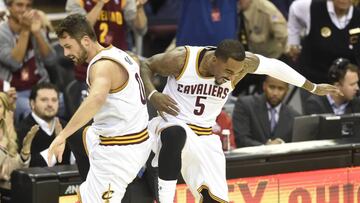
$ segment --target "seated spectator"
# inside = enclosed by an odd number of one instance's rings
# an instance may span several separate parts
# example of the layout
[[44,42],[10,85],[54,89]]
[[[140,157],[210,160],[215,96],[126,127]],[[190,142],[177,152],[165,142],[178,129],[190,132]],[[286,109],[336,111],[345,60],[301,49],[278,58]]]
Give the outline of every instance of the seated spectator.
[[333,63],[329,69],[328,76],[330,83],[338,87],[342,91],[343,95],[327,95],[322,97],[313,95],[308,98],[304,109],[304,114],[320,114],[329,113],[337,115],[352,113],[360,113],[360,99],[356,96],[359,90],[359,76],[358,72],[360,68],[354,64],[350,63],[349,59],[341,58],[337,58]]
[[[59,92],[56,86],[50,83],[41,83],[34,86],[31,91],[30,96],[30,102],[32,113],[27,116],[19,125],[17,128],[18,137],[21,142],[24,139],[27,131],[35,124],[39,125],[40,127],[39,131],[37,132],[32,144],[31,149],[31,156],[30,167],[34,167],[37,166],[41,167],[50,166],[54,166],[56,163],[55,156],[52,163],[47,163],[47,150],[51,143],[62,129],[65,124],[65,122],[56,117],[59,107]],[[63,156],[63,160],[62,164],[70,164],[70,154],[71,152],[67,144]]]
[[15,114],[16,123],[24,116],[31,112],[28,101],[31,87],[39,82],[49,80],[48,72],[45,68],[45,65],[52,66],[56,61],[56,56],[54,51],[48,42],[45,31],[43,28],[41,14],[36,10],[32,9],[32,0],[7,0],[6,3],[9,13],[8,20],[0,24],[0,73],[1,79],[10,81],[12,86],[16,88],[18,97]]
[[226,139],[223,134],[223,130],[229,130],[230,147],[231,148],[227,150],[233,149],[237,148],[236,147],[233,129],[231,117],[223,110],[222,110],[218,116],[216,120],[216,123],[212,128],[213,133],[219,135],[221,142],[222,140],[223,146],[223,150],[226,150],[226,145],[225,141]]
[[35,135],[39,128],[39,126],[37,125],[32,126],[30,130],[26,135],[23,141],[23,147],[18,154],[18,149],[17,138],[13,122],[13,113],[10,106],[12,106],[6,93],[0,91],[0,180],[9,180],[12,171],[20,168],[24,168],[29,166],[30,158],[30,150],[33,139]]
[[235,105],[233,113],[233,126],[235,135],[235,139],[237,147],[244,147],[268,144],[279,144],[291,141],[292,128],[294,119],[294,117],[299,116],[299,113],[289,106],[283,103],[284,98],[288,90],[288,84],[269,76],[267,76],[263,84],[263,89],[264,93],[260,95],[252,95],[243,97],[239,97]]

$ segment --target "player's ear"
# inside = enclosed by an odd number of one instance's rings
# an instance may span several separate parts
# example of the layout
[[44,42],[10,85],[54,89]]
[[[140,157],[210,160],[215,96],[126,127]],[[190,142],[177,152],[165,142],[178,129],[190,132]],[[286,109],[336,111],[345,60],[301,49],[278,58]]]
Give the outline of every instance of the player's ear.
[[34,111],[35,107],[35,102],[32,98],[30,101],[30,106],[32,111]]
[[89,36],[86,35],[82,37],[81,42],[84,47],[89,47],[90,43],[91,40]]

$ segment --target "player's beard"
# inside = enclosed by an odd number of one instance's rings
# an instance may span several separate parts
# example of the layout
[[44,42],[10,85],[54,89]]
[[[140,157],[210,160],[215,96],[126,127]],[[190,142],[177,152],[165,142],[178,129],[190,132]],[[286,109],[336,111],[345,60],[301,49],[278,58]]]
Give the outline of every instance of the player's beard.
[[80,53],[76,63],[78,65],[86,63],[86,61],[88,57],[88,53],[84,47],[80,44]]

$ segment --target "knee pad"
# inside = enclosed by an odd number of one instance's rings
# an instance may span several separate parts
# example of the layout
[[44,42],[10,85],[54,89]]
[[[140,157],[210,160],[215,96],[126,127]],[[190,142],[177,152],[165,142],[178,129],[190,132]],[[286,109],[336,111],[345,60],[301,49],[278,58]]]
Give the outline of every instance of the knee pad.
[[167,128],[161,132],[161,138],[162,146],[167,148],[171,148],[172,150],[176,150],[176,151],[180,150],[181,151],[185,144],[186,140],[186,134],[185,129],[179,126],[172,126]]

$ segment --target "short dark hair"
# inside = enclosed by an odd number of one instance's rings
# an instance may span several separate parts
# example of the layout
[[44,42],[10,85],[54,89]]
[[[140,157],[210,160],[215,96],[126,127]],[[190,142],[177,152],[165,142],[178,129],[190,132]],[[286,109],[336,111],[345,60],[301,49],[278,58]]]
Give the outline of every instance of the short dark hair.
[[231,58],[238,61],[241,61],[245,59],[245,50],[241,43],[237,40],[229,39],[225,39],[219,43],[215,51],[215,55],[216,57],[221,59],[226,62],[229,59],[227,58]]
[[59,38],[63,38],[65,33],[66,33],[72,38],[73,38],[79,42],[84,36],[89,36],[91,40],[96,41],[97,41],[97,38],[93,28],[88,21],[85,16],[78,14],[74,14],[68,16],[59,23],[55,30],[56,33]]
[[344,78],[348,70],[349,71],[359,73],[359,67],[354,64],[351,63],[349,59],[343,58],[339,58],[335,60],[334,60],[328,72],[329,83],[333,84],[337,82],[341,82]]
[[37,96],[38,91],[42,89],[51,89],[56,91],[58,98],[59,96],[59,91],[56,85],[53,84],[48,82],[42,82],[37,84],[32,87],[30,95],[29,100],[35,100]]

